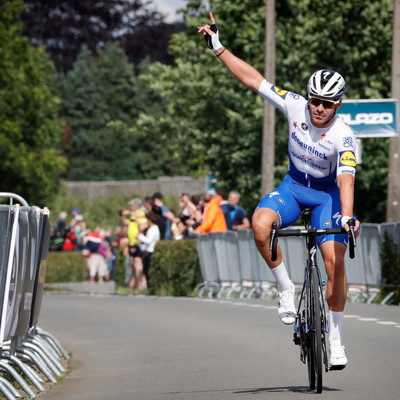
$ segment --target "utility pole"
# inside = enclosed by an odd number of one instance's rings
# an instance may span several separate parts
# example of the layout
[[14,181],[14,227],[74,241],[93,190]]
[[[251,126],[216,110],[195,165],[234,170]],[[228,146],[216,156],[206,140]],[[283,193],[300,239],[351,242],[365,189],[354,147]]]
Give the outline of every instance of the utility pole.
[[[263,133],[262,140],[262,146],[261,175],[262,179],[261,186],[261,196],[263,196],[274,189],[274,173],[275,139],[275,107],[266,101],[264,99]],[[266,0],[265,34],[265,64],[264,75],[269,82],[275,82],[275,0]]]
[[[386,211],[386,218],[387,222],[391,222],[400,221],[400,136],[390,138],[389,149],[389,163],[388,186],[387,204]],[[394,0],[393,25],[392,56],[391,81],[391,94],[392,98],[396,98],[400,101],[400,0]]]

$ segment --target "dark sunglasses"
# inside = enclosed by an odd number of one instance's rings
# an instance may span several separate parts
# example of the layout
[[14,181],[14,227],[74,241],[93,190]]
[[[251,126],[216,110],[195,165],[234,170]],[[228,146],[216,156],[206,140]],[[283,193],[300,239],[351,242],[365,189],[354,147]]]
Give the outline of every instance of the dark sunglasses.
[[318,107],[321,103],[325,109],[330,109],[334,108],[335,105],[339,103],[339,101],[322,100],[322,99],[312,97],[310,98],[310,102],[313,106]]

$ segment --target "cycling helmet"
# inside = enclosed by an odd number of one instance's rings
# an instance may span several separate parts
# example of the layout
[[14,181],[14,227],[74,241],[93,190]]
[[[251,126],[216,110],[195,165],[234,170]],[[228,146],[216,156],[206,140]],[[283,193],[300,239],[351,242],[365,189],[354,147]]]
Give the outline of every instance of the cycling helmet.
[[309,80],[307,88],[309,97],[314,96],[319,96],[331,98],[338,100],[342,97],[345,91],[345,80],[339,73],[332,70],[326,69],[322,69],[312,74]]

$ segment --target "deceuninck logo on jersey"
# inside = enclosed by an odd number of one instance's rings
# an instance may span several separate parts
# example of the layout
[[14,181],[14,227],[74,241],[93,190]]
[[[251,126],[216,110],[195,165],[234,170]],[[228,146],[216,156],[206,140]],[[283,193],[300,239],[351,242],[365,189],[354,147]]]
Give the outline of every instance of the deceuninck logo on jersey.
[[279,96],[283,98],[285,98],[287,93],[289,92],[286,90],[281,89],[276,86],[273,85],[271,88],[272,91]]
[[353,151],[344,151],[340,153],[340,157],[339,160],[340,166],[347,166],[356,167],[356,158]]

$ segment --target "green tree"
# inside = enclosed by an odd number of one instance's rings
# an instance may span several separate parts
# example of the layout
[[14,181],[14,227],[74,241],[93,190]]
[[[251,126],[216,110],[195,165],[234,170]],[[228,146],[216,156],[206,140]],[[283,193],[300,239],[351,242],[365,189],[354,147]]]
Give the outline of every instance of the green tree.
[[[208,22],[208,14],[201,0],[190,0],[184,12],[188,31],[173,36],[170,42],[170,50],[177,64],[172,67],[154,63],[140,79],[146,81],[149,89],[159,96],[158,113],[153,125],[146,126],[149,131],[155,129],[158,120],[164,118],[169,121],[171,140],[179,151],[174,152],[184,165],[188,165],[192,173],[214,170],[221,186],[239,190],[250,209],[254,207],[259,197],[260,175],[259,177],[262,121],[262,98],[254,95],[237,82],[206,47],[202,38],[197,33],[196,27]],[[347,98],[369,98],[390,97],[390,70],[393,5],[392,0],[383,0],[375,2],[322,0],[317,3],[306,0],[283,0],[276,3],[277,24],[276,37],[276,82],[279,87],[305,95],[307,81],[312,72],[323,67],[339,70],[345,77],[347,82]],[[245,0],[239,3],[226,0],[216,0],[210,2],[220,30],[221,41],[239,57],[245,60],[259,70],[263,72],[265,0]],[[363,163],[358,169],[357,190],[363,196],[368,193],[368,201],[356,202],[356,213],[366,221],[384,221],[384,205],[386,198],[387,153],[387,140],[369,139],[364,142]],[[287,164],[287,123],[283,114],[277,111],[276,136],[276,164],[277,179],[282,178]],[[379,168],[375,168],[378,162],[377,153],[384,158],[379,157]],[[147,118],[143,114],[139,119]]]
[[19,0],[10,0],[1,3],[0,8],[0,124],[0,162],[1,188],[4,191],[14,192],[26,198],[29,203],[41,206],[57,191],[60,173],[65,166],[65,161],[60,154],[59,141],[61,126],[58,120],[58,99],[49,91],[49,78],[54,72],[53,66],[42,48],[35,50],[29,46],[28,39],[21,36],[22,25],[19,21],[19,17],[24,8],[23,2]]
[[70,70],[78,55],[84,45],[93,51],[110,41],[118,42],[124,49],[130,60],[136,64],[147,56],[154,60],[171,63],[172,59],[167,53],[167,45],[170,36],[179,26],[164,23],[164,16],[156,10],[151,0],[51,0],[25,0],[26,9],[22,16],[24,27],[24,34],[28,36],[32,45],[40,45],[46,48],[56,66],[58,71],[66,72]]
[[[110,42],[95,55],[87,48],[83,48],[72,70],[55,84],[62,100],[63,115],[70,129],[64,132],[71,132],[64,144],[66,153],[70,161],[70,168],[67,175],[69,180],[104,180],[149,179],[164,175],[178,175],[186,168],[175,162],[168,143],[169,137],[165,132],[170,132],[170,124],[166,118],[155,120],[151,112],[144,118],[139,117],[142,112],[151,106],[153,110],[157,110],[157,99],[142,82],[137,82],[132,65],[128,61],[127,57],[118,44]],[[141,65],[144,70],[148,63]],[[153,129],[148,130],[149,123]]]
[[57,90],[62,100],[62,113],[71,131],[71,135],[64,144],[70,163],[68,174],[69,180],[96,180],[127,179],[134,176],[134,168],[131,158],[131,150],[132,142],[129,128],[136,113],[134,76],[133,67],[128,61],[122,49],[116,44],[108,43],[103,50],[99,50],[98,56],[94,56],[88,48],[84,47],[78,57],[73,68],[65,77],[60,75]]

